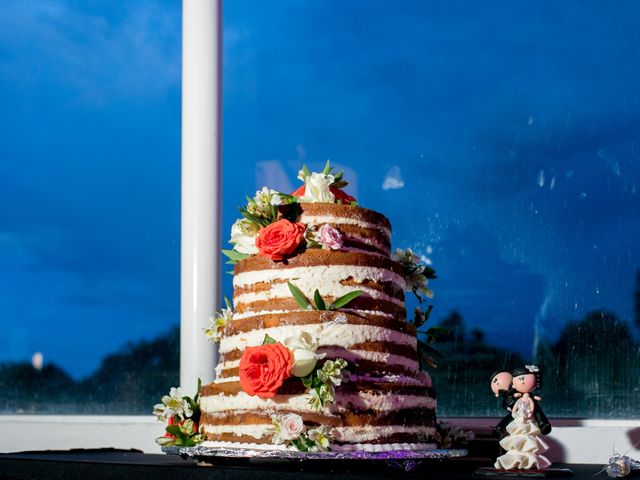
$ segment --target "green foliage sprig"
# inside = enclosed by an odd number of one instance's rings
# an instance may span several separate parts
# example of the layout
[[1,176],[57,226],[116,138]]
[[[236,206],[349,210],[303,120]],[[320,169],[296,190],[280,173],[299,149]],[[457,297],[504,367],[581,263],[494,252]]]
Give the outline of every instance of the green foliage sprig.
[[224,255],[228,257],[229,260],[225,263],[228,264],[235,264],[249,256],[248,254],[243,253],[233,250],[226,249],[222,249],[221,251]]
[[362,290],[355,290],[344,295],[335,300],[328,305],[326,303],[321,296],[318,289],[315,290],[313,302],[308,299],[300,289],[290,282],[287,282],[290,292],[300,307],[305,310],[336,310],[345,307],[352,301],[364,293]]
[[307,376],[301,378],[305,387],[309,389],[311,396],[310,403],[313,408],[319,410],[327,404],[335,401],[335,387],[348,380],[350,373],[345,370],[348,364],[344,359],[339,358],[334,360],[328,360],[323,363],[322,367],[318,366]]
[[198,427],[201,414],[199,403],[199,399],[202,383],[198,378],[197,391],[196,395],[192,398],[186,395],[181,395],[181,389],[177,388],[172,388],[170,394],[162,397],[162,403],[155,405],[154,413],[159,420],[169,422],[165,429],[167,435],[156,438],[156,443],[162,446],[194,446],[200,443],[205,439],[205,435],[198,432]]
[[414,318],[413,323],[417,329],[417,334],[426,336],[425,340],[418,338],[418,351],[421,367],[430,366],[428,367],[436,368],[438,364],[436,359],[440,359],[445,356],[431,345],[436,343],[449,334],[447,329],[437,326],[431,327],[425,330],[419,330],[429,319],[433,307],[431,304],[424,313],[418,306],[414,311]]

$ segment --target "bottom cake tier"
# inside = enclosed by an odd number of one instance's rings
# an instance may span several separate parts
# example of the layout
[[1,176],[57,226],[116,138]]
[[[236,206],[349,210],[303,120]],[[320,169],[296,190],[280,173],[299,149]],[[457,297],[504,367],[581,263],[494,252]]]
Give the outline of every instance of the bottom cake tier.
[[274,398],[262,398],[246,394],[235,379],[221,379],[203,387],[200,402],[202,412],[200,430],[207,437],[202,446],[266,449],[282,449],[293,448],[284,444],[274,444],[273,416],[293,413],[301,416],[306,428],[324,427],[333,451],[361,450],[366,451],[409,450],[425,450],[437,448],[436,441],[435,395],[428,373],[419,373],[415,377],[399,376],[372,377],[368,376],[358,377],[354,376],[336,390],[335,401],[319,409],[312,406],[311,397],[299,380],[291,379],[286,381]]

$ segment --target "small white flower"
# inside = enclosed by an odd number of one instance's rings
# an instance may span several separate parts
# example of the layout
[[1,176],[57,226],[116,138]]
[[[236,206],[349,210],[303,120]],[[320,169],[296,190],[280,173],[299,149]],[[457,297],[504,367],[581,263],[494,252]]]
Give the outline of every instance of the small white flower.
[[313,409],[317,410],[321,410],[323,405],[323,401],[315,388],[314,388],[309,391],[310,395],[309,404]]
[[312,173],[305,178],[305,194],[299,198],[299,202],[322,203],[334,203],[335,199],[335,195],[330,190],[330,186],[335,180],[334,176],[329,174],[316,173]]
[[193,415],[193,412],[191,406],[187,400],[183,398],[183,394],[180,387],[172,387],[169,394],[162,397],[161,402],[163,403],[154,405],[154,415],[156,415],[159,420],[165,421],[177,415],[182,420],[189,418]]
[[279,193],[274,193],[276,192],[272,190],[273,193],[271,194],[270,203],[275,206],[278,206],[283,204],[283,200]]
[[282,200],[277,191],[264,187],[260,190],[256,191],[252,201],[251,200],[247,206],[247,211],[253,215],[260,217],[271,218],[273,217],[273,210],[272,206],[276,206],[281,204]]
[[319,395],[323,402],[324,403],[331,403],[335,401],[335,389],[333,385],[328,383],[322,385],[319,389]]
[[219,342],[221,338],[222,332],[227,324],[232,320],[233,312],[230,308],[224,308],[219,311],[215,313],[214,317],[209,317],[209,327],[204,330],[205,335],[211,343]]
[[391,255],[391,259],[402,264],[405,266],[413,266],[417,265],[420,261],[420,257],[413,253],[413,251],[409,248],[404,250],[402,249],[398,249]]
[[238,220],[232,225],[230,243],[234,244],[233,249],[241,253],[252,255],[258,254],[259,251],[255,244],[256,238],[260,227],[246,219],[243,218]]
[[313,225],[307,225],[304,234],[304,238],[306,242],[307,248],[321,248],[322,244],[320,240],[320,235],[318,229]]
[[534,373],[539,372],[539,367],[535,365],[525,365],[525,367],[529,372]]
[[343,381],[346,381],[347,372],[341,371],[347,367],[347,362],[343,359],[339,358],[333,361],[331,360],[326,361],[321,369],[317,373],[319,380],[324,383],[331,383],[336,386],[341,385]]
[[308,437],[311,441],[315,443],[316,447],[316,451],[328,451],[330,444],[327,434],[324,427],[319,427],[312,429],[307,432]]

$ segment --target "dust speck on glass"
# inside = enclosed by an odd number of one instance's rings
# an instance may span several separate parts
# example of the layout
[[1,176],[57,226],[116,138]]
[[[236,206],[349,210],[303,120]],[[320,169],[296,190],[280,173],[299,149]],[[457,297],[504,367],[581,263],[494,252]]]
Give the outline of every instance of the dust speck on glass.
[[[432,374],[438,394],[438,415],[501,416],[488,385],[492,371],[535,362],[544,372],[544,412],[549,416],[628,418],[638,417],[640,354],[640,66],[639,3],[625,2],[612,7],[574,1],[551,4],[452,5],[415,1],[396,2],[344,0],[316,2],[237,0],[224,3],[224,109],[222,234],[227,235],[247,195],[266,185],[281,192],[293,192],[302,163],[319,172],[328,158],[350,181],[347,191],[364,207],[386,214],[393,227],[392,244],[428,257],[437,271],[430,325],[443,325],[450,331],[437,348],[445,354]],[[0,183],[0,309],[4,334],[0,337],[0,413],[147,413],[169,387],[178,384],[180,195],[180,2],[158,0],[147,4],[100,2],[84,5],[64,0],[39,4],[9,1],[0,14],[0,129],[0,156],[5,161]],[[223,274],[223,295],[231,297],[231,276]],[[408,311],[418,304],[408,295]]]

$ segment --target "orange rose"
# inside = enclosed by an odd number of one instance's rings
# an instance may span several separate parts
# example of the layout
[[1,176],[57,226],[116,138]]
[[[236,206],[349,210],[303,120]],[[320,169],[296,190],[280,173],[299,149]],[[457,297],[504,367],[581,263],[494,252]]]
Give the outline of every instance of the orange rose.
[[263,228],[261,228],[256,239],[256,245],[260,255],[268,257],[275,261],[283,260],[287,256],[293,253],[303,240],[303,235],[306,228],[304,224],[300,223],[293,223],[286,219],[282,219]]
[[279,343],[275,343],[254,347],[246,347],[241,358],[239,370],[240,384],[243,391],[250,395],[256,395],[262,398],[270,398],[274,397],[278,389],[283,383],[285,379],[291,376],[290,371],[293,364],[291,353],[286,347]]
[[332,187],[330,187],[330,190],[334,195],[337,203],[349,204],[356,201],[356,199],[340,189]]
[[[356,199],[348,194],[342,190],[334,187],[330,187],[329,190],[333,193],[335,197],[336,203],[349,204],[356,201]],[[302,197],[305,193],[305,184],[298,188],[298,189],[291,193],[292,196],[297,197]]]

